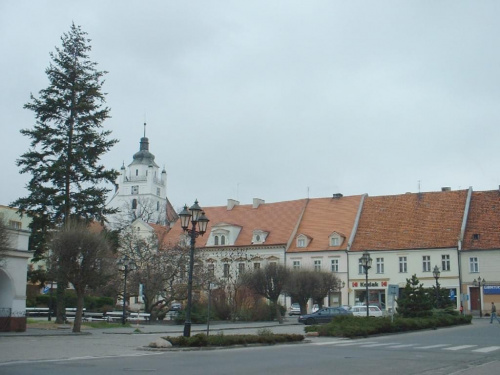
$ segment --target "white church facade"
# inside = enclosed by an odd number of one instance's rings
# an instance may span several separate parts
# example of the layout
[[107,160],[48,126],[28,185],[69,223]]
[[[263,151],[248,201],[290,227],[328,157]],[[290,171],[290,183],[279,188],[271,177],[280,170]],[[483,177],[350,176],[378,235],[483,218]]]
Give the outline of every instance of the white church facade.
[[176,219],[176,213],[167,198],[167,174],[165,168],[161,170],[155,161],[155,157],[149,150],[149,142],[144,129],[144,135],[140,141],[140,150],[133,155],[133,160],[127,167],[123,164],[115,184],[116,189],[114,194],[108,203],[108,207],[118,209],[118,213],[108,217],[110,226],[114,229],[122,228],[130,224],[135,220],[139,218],[145,222],[164,225],[168,225]]

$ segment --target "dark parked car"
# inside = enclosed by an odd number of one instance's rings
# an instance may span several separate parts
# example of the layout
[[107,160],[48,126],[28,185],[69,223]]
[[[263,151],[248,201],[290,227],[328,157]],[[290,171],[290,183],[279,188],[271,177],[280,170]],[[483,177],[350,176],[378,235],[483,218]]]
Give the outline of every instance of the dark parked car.
[[320,323],[327,323],[331,321],[336,317],[340,316],[351,315],[352,317],[352,312],[348,311],[341,307],[325,307],[313,313],[299,316],[298,322],[308,325]]

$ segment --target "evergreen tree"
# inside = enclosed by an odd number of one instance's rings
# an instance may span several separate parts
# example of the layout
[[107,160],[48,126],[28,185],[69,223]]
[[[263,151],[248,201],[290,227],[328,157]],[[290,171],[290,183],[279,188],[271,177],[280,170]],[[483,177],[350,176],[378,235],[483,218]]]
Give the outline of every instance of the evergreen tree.
[[429,289],[425,289],[414,273],[411,279],[407,279],[406,285],[397,301],[398,305],[397,312],[404,317],[426,317],[432,315],[433,301]]
[[[31,229],[32,233],[30,248],[35,250],[35,259],[43,258],[47,244],[47,235],[52,228],[63,227],[72,215],[88,222],[93,221],[104,222],[106,215],[115,212],[105,207],[106,194],[111,190],[100,184],[107,182],[113,183],[117,175],[115,170],[107,169],[99,163],[101,158],[118,140],[108,139],[111,132],[103,129],[102,123],[109,117],[109,108],[105,106],[105,95],[102,91],[104,72],[96,70],[97,64],[89,60],[90,45],[85,33],[80,26],[72,25],[70,31],[61,37],[62,48],[55,48],[55,52],[50,53],[51,62],[46,71],[49,81],[49,86],[39,92],[39,97],[31,96],[31,100],[23,107],[34,112],[37,121],[32,129],[22,129],[21,133],[31,139],[30,148],[16,162],[21,172],[33,175],[27,186],[30,195],[18,199],[11,204],[32,217]],[[64,310],[63,299],[64,288],[60,287],[57,291],[57,323],[62,322]],[[57,276],[58,285],[62,286],[68,284],[60,267]]]
[[103,121],[109,117],[109,108],[105,106],[105,95],[102,91],[103,77],[107,72],[96,70],[97,63],[90,61],[88,55],[91,50],[90,41],[81,27],[72,24],[70,31],[62,36],[62,48],[56,48],[50,55],[52,61],[46,71],[49,81],[49,86],[39,92],[39,97],[31,96],[31,101],[23,107],[35,113],[36,123],[32,129],[22,129],[21,133],[31,139],[30,149],[22,155],[16,162],[21,169],[21,173],[28,173],[32,175],[27,187],[30,194],[12,203],[33,218],[31,248],[35,250],[35,257],[42,257],[46,247],[46,235],[49,229],[64,223],[70,216],[75,215],[87,221],[104,222],[106,215],[114,212],[105,207],[106,194],[111,190],[100,185],[104,182],[114,182],[117,175],[116,170],[109,170],[99,164],[100,158],[118,141],[107,137],[112,133],[102,128]]

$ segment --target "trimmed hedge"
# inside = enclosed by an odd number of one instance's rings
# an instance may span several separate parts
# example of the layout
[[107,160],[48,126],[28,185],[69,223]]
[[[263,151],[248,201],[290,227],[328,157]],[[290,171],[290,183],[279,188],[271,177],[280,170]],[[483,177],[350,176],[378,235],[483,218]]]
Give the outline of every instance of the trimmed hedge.
[[296,334],[277,334],[269,333],[254,335],[247,334],[239,335],[229,335],[219,334],[208,336],[205,334],[201,333],[190,337],[183,337],[185,336],[174,337],[168,336],[163,338],[170,342],[175,347],[222,347],[240,345],[245,346],[251,344],[264,344],[271,345],[279,343],[296,342],[304,341],[304,335]]
[[342,316],[325,325],[317,325],[304,328],[306,332],[318,332],[319,336],[330,336],[354,338],[357,337],[367,337],[374,334],[391,333],[403,332],[426,329],[434,329],[441,327],[466,324],[470,324],[472,319],[472,315],[462,315],[436,314],[431,317],[425,318],[409,318],[395,317],[392,323],[390,317],[373,318]]

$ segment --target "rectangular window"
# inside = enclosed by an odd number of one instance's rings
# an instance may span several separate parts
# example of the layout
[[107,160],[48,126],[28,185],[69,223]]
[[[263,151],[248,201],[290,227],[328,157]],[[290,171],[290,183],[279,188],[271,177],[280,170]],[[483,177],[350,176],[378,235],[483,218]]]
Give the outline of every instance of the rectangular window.
[[256,262],[256,263],[253,264],[255,270],[260,269],[261,264]]
[[215,267],[213,263],[209,263],[211,264],[208,264],[208,273],[210,276],[214,276],[215,271]]
[[305,247],[306,242],[304,238],[299,238],[297,242],[297,247],[301,247],[299,248]]
[[223,277],[228,278],[229,276],[230,265],[226,263],[226,264],[223,265]]
[[139,194],[139,186],[137,185],[133,186],[131,188],[131,194],[135,195]]
[[159,188],[157,188],[157,195],[160,196],[161,194],[161,189]]
[[359,274],[363,274],[365,273],[364,270],[363,263],[362,259],[359,259],[358,262],[358,272]]
[[431,270],[431,263],[430,256],[423,256],[422,258],[423,272],[430,272]]
[[376,258],[376,264],[377,274],[383,274],[384,272],[384,258]]
[[331,240],[331,246],[339,246],[339,238],[337,237],[332,237]]
[[442,255],[442,271],[450,271],[450,255]]
[[321,260],[314,260],[314,270],[318,272],[322,271],[321,270]]
[[21,229],[22,225],[20,221],[9,220],[9,227],[12,228],[17,229]]
[[478,258],[476,257],[470,257],[469,260],[470,267],[470,271],[471,273],[475,273],[479,272],[478,262]]
[[243,274],[245,271],[245,263],[238,263],[238,270],[239,274]]
[[405,256],[401,257],[399,257],[399,272],[402,273],[407,273],[407,257]]
[[334,272],[339,272],[339,260],[337,259],[332,259],[331,262],[331,271]]
[[300,269],[300,261],[296,260],[294,261],[293,262],[293,269],[296,270]]

